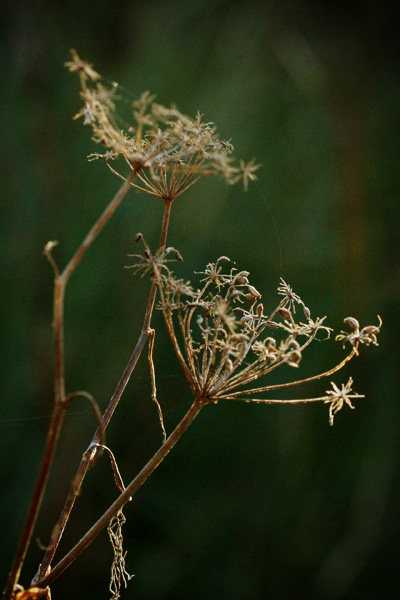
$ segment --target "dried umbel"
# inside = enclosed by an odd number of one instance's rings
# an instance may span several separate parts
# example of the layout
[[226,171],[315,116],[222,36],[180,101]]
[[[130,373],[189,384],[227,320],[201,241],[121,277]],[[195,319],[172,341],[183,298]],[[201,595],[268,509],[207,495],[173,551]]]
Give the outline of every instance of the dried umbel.
[[200,280],[201,286],[195,290],[190,283],[176,278],[167,264],[167,255],[177,251],[172,248],[162,255],[152,255],[146,242],[144,255],[134,255],[140,259],[133,267],[144,272],[149,272],[158,283],[162,309],[169,334],[177,356],[195,397],[202,404],[215,403],[221,400],[240,400],[262,403],[282,403],[323,402],[329,404],[329,421],[333,425],[335,414],[346,404],[353,408],[351,400],[362,396],[352,391],[352,378],[339,389],[336,384],[321,397],[284,400],[277,400],[257,395],[277,389],[294,386],[331,375],[340,369],[357,354],[360,344],[377,344],[377,335],[380,331],[381,319],[378,326],[367,326],[360,331],[357,321],[353,318],[344,319],[353,332],[339,334],[336,339],[351,342],[352,348],[349,354],[338,364],[324,373],[288,383],[254,386],[254,382],[280,367],[298,368],[307,347],[315,340],[328,340],[332,329],[324,325],[325,317],[311,319],[311,311],[282,278],[277,292],[282,298],[271,313],[266,315],[260,292],[249,282],[249,271],[238,271],[225,256],[207,265]]
[[89,125],[93,131],[93,140],[108,150],[104,153],[94,153],[88,158],[93,159],[102,158],[113,172],[123,178],[109,162],[121,156],[128,166],[137,174],[140,184],[136,181],[131,184],[143,191],[166,200],[172,200],[180,195],[204,175],[219,175],[231,184],[242,180],[246,190],[250,180],[256,179],[255,171],[259,168],[253,159],[247,164],[242,161],[237,165],[232,158],[233,147],[231,142],[219,139],[214,124],[203,120],[199,112],[194,119],[183,114],[175,107],[168,108],[154,102],[155,97],[148,92],[144,92],[138,99],[132,102],[132,123],[123,128],[119,126],[116,108],[118,84],[113,83],[108,87],[100,75],[89,65],[81,60],[76,52],[71,50],[71,61],[65,63],[70,71],[79,73],[81,85],[81,95],[84,101],[84,105],[74,118],[83,117],[85,125]]

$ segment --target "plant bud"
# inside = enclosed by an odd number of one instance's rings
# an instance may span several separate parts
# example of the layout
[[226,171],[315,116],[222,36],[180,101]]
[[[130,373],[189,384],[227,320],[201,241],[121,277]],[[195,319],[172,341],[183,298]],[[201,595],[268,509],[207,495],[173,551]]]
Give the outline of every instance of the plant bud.
[[310,310],[308,307],[304,306],[303,307],[304,314],[307,319],[308,320],[309,320],[311,315]]
[[226,256],[222,256],[218,258],[217,263],[217,264],[219,263],[226,262],[230,262],[230,259]]
[[143,235],[141,233],[137,233],[135,237],[135,243],[137,243],[141,241],[143,239]]
[[263,313],[264,307],[262,303],[260,303],[259,305],[258,303],[257,310],[257,314],[260,318],[261,317]]

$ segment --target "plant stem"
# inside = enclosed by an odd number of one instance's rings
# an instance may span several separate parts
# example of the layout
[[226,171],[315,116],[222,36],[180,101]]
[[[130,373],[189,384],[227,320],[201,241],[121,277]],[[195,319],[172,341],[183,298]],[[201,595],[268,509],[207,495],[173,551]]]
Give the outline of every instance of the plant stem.
[[65,400],[64,355],[64,306],[65,288],[71,275],[87,250],[118,207],[129,189],[132,181],[136,175],[136,170],[132,170],[130,174],[89,232],[65,268],[62,274],[55,267],[55,276],[53,314],[54,341],[55,379],[55,399],[50,427],[47,436],[45,448],[40,468],[26,518],[7,584],[4,593],[4,599],[7,600],[12,596],[15,586],[18,582],[23,563],[28,549],[39,511],[63,422],[67,404]]
[[[130,378],[140,356],[150,335],[150,326],[155,300],[157,288],[156,282],[152,283],[141,333],[127,365],[119,381],[102,419],[102,428],[97,429],[87,450],[84,454],[72,483],[71,488],[58,521],[53,529],[50,541],[38,571],[33,580],[32,585],[44,578],[49,568],[61,539],[76,499],[79,494],[81,487],[91,461],[95,455],[96,449],[95,445],[99,443],[101,435],[106,429]],[[160,250],[164,250],[166,242],[172,202],[168,199],[165,204],[160,240]]]
[[152,473],[166,456],[187,429],[204,405],[201,399],[196,399],[192,406],[165,442],[153,456],[140,472],[125,489],[104,514],[56,566],[52,570],[48,575],[36,582],[37,585],[42,588],[46,587],[54,581],[92,542],[99,533],[104,529],[115,514],[126,504]]

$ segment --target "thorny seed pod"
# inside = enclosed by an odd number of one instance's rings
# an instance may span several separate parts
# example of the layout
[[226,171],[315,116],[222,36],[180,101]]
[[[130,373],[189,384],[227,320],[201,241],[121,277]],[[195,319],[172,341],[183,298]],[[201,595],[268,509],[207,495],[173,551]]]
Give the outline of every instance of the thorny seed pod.
[[287,309],[283,307],[278,310],[279,315],[285,320],[287,320],[287,321],[291,319],[291,312]]
[[350,326],[353,330],[359,329],[359,323],[356,318],[350,317],[348,317],[344,319],[344,323],[345,323]]

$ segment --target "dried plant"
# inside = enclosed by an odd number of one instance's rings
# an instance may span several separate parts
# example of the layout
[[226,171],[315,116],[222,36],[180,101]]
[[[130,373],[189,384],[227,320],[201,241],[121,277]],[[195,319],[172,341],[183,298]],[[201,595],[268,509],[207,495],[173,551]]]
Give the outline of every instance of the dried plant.
[[[174,275],[170,264],[183,259],[177,249],[165,246],[173,202],[202,176],[221,176],[229,185],[242,181],[246,191],[259,166],[254,159],[247,163],[234,161],[232,142],[220,140],[212,123],[203,121],[199,113],[194,119],[183,115],[176,107],[167,108],[155,103],[153,96],[146,92],[132,103],[132,124],[121,128],[116,108],[119,87],[116,83],[107,84],[92,66],[81,60],[75,51],[71,51],[71,60],[66,64],[69,70],[79,75],[84,105],[75,117],[92,128],[94,142],[103,146],[106,152],[90,154],[89,160],[101,159],[114,174],[123,179],[123,184],[96,221],[64,269],[60,268],[53,255],[57,242],[51,241],[46,244],[44,252],[54,272],[54,302],[53,306],[55,381],[55,396],[53,414],[42,462],[29,509],[3,599],[27,600],[37,598],[50,598],[50,585],[107,526],[113,550],[110,589],[114,598],[120,597],[120,589],[129,580],[122,543],[123,508],[180,438],[205,405],[223,400],[262,403],[325,403],[329,405],[329,423],[333,424],[335,415],[345,404],[354,409],[353,401],[364,397],[352,391],[353,378],[340,387],[336,383],[320,397],[282,400],[270,398],[271,391],[293,387],[333,375],[358,354],[360,345],[376,345],[381,323],[360,328],[358,321],[351,316],[344,320],[349,329],[338,334],[335,339],[351,348],[338,365],[313,376],[273,385],[267,385],[263,378],[279,367],[297,370],[308,347],[313,341],[329,339],[332,329],[325,325],[325,318],[311,317],[311,310],[282,278],[277,290],[279,298],[274,309],[266,311],[259,291],[250,283],[248,271],[236,269],[228,257],[223,256],[200,272],[198,287]],[[141,334],[102,417],[95,399],[86,391],[67,393],[64,372],[64,298],[68,281],[88,249],[121,203],[131,186],[164,201],[159,247],[153,254],[141,234],[136,235],[135,242],[145,245],[143,252],[131,255],[133,273],[150,276],[151,284]],[[79,465],[60,517],[54,527],[37,573],[26,590],[19,583],[19,577],[37,518],[67,407],[77,395],[88,400],[95,414],[98,427]],[[134,479],[125,488],[113,453],[104,443],[105,432],[140,356],[147,343],[153,400],[156,404],[163,435],[163,443]],[[53,567],[53,560],[89,466],[100,452],[108,453],[120,495],[76,545]],[[192,405],[172,432],[167,434],[156,390],[156,371],[153,359],[154,333],[151,322],[157,294],[169,336],[193,396]]]
[[[323,397],[285,400],[253,397],[257,394],[299,385],[334,374],[356,355],[360,344],[377,344],[377,335],[380,330],[381,318],[377,326],[367,326],[360,331],[358,321],[352,317],[344,319],[353,331],[341,333],[335,337],[337,341],[349,342],[351,349],[348,355],[339,363],[324,373],[287,383],[250,387],[254,382],[283,365],[298,368],[307,347],[315,340],[329,339],[332,329],[324,325],[325,317],[312,319],[310,309],[282,278],[277,292],[282,298],[272,312],[266,316],[260,292],[249,282],[249,271],[239,271],[233,267],[224,272],[224,264],[232,262],[224,255],[214,263],[208,263],[200,281],[203,285],[195,290],[190,283],[177,279],[166,264],[166,257],[171,251],[181,260],[175,249],[171,248],[161,255],[152,256],[148,246],[145,242],[145,253],[133,267],[137,270],[153,273],[158,283],[161,300],[160,304],[171,341],[196,401],[201,404],[216,403],[220,400],[240,400],[265,404],[323,402],[329,404],[329,422],[333,426],[335,414],[346,404],[352,408],[351,399],[365,397],[351,391],[352,379],[339,390],[334,382]],[[296,305],[300,310],[304,322],[296,318]]]

